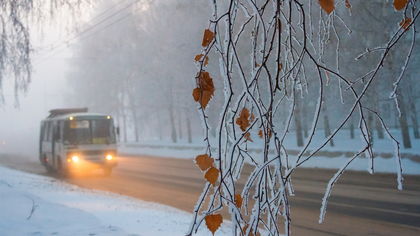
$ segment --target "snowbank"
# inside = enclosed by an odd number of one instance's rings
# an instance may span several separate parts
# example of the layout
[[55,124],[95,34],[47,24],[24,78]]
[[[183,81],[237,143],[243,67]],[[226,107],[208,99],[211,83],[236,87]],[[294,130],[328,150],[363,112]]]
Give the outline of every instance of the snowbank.
[[[13,170],[0,166],[0,235],[4,236],[33,235],[95,235],[99,236],[106,235],[118,236],[122,235],[155,236],[184,236],[189,227],[192,218],[191,214],[166,206],[139,200],[117,194],[80,188],[52,178],[35,175]],[[216,235],[230,235],[229,222],[223,224]],[[203,224],[197,235],[208,236],[212,235]]]
[[[184,140],[178,140],[176,144],[169,140],[145,140],[137,142],[133,142],[121,143],[119,147],[119,153],[123,155],[144,155],[180,158],[193,158],[205,152],[203,138],[195,138],[191,144]],[[345,164],[360,150],[365,146],[361,138],[350,139],[346,132],[339,132],[335,138],[333,147],[328,144],[318,153],[301,167],[339,169]],[[390,138],[381,139],[377,139],[375,134],[373,149],[375,156],[374,166],[375,172],[390,173],[397,173],[396,156],[396,145]],[[404,149],[400,143],[400,149],[403,174],[416,175],[420,175],[420,139],[411,138],[412,148],[408,149]],[[284,145],[288,151],[289,156],[293,160],[300,151],[301,147],[297,147],[295,137],[292,131],[288,139],[285,140]],[[248,151],[252,154],[254,158],[262,155],[262,141],[257,135],[251,136],[254,142],[248,142]],[[369,159],[363,156],[354,161],[347,169],[365,171],[369,168]],[[318,132],[315,136],[304,157],[313,151],[324,142],[325,138],[323,132]],[[402,139],[400,130],[391,130],[391,135],[399,141]],[[217,147],[217,140],[210,139],[212,147]],[[271,143],[271,148],[275,145]]]

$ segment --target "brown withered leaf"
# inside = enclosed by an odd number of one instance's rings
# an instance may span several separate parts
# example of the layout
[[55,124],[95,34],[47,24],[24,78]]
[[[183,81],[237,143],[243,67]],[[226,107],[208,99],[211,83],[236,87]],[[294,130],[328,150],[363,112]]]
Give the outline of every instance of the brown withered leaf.
[[195,88],[192,95],[195,101],[200,103],[203,108],[204,109],[205,109],[212,97],[212,96],[211,92],[204,90],[202,94],[201,91],[203,91],[199,88]]
[[[249,226],[249,224],[247,224],[243,229],[245,235],[246,233],[246,232]],[[248,236],[254,236],[253,232],[252,231],[251,229],[250,232]],[[257,232],[257,236],[261,236],[259,232]]]
[[235,197],[235,205],[239,208],[241,208],[243,200],[241,196],[241,194],[236,194]]
[[193,96],[195,101],[200,103],[204,110],[213,96],[215,89],[212,78],[211,79],[209,73],[203,70],[196,76],[200,76],[199,81],[199,83],[200,87],[195,88],[193,91]]
[[394,1],[393,5],[396,10],[399,11],[405,8],[408,2],[408,0],[394,0]]
[[411,18],[407,17],[406,16],[405,20],[403,19],[399,24],[400,28],[401,26],[405,29],[407,29],[409,26],[412,20]]
[[193,91],[192,95],[195,101],[198,102],[200,100],[201,94],[201,89],[199,88],[195,88]]
[[250,136],[251,136],[249,132],[245,134],[244,137],[245,137],[247,141],[253,142],[253,141]]
[[204,62],[204,67],[206,67],[207,66],[209,61],[209,57],[206,57],[205,61]]
[[[264,133],[263,135],[263,130],[260,130],[258,134],[262,140],[264,137],[263,138]],[[271,129],[268,129],[268,132],[271,139],[272,135]]]
[[253,113],[251,113],[250,123],[252,123],[255,119],[255,117]]
[[204,32],[203,40],[202,45],[203,47],[207,47],[210,44],[214,37],[214,33],[208,29],[207,28]]
[[352,7],[348,0],[346,0],[345,5],[349,10],[351,15],[352,12]]
[[244,132],[246,129],[246,128],[250,126],[250,124],[249,120],[248,120],[250,116],[249,111],[247,108],[243,108],[240,113],[239,117],[236,120],[236,124],[239,125],[240,129]]
[[200,54],[196,56],[195,59],[196,62],[200,61],[203,56],[204,55]]
[[221,214],[217,214],[215,215],[207,215],[205,218],[205,220],[207,227],[212,233],[214,236],[214,234],[223,222],[223,218]]
[[219,170],[213,166],[211,166],[209,170],[206,172],[205,176],[204,176],[206,180],[214,186],[215,186],[215,184],[218,178],[219,172]]
[[327,78],[327,84],[331,83],[330,82],[330,75],[328,71],[325,71]]
[[203,70],[200,75],[200,84],[201,88],[205,91],[209,91],[213,97],[215,89],[212,78],[210,77],[209,72],[207,72]]
[[202,106],[204,110],[207,106],[212,97],[212,93],[206,90],[203,91],[202,99],[200,103]]
[[202,171],[206,171],[208,169],[213,165],[214,161],[214,159],[210,157],[206,154],[202,154],[204,155],[198,155],[195,159],[196,164],[197,164]]
[[326,14],[330,14],[335,8],[334,0],[319,0],[319,3],[322,9],[328,13]]

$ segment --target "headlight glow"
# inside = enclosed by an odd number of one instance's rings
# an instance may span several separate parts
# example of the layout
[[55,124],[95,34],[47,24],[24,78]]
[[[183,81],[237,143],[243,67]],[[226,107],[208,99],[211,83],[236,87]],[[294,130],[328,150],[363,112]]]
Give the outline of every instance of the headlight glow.
[[72,159],[74,162],[78,162],[79,158],[77,156],[73,156]]
[[108,155],[105,157],[109,160],[112,160],[114,158],[110,155]]

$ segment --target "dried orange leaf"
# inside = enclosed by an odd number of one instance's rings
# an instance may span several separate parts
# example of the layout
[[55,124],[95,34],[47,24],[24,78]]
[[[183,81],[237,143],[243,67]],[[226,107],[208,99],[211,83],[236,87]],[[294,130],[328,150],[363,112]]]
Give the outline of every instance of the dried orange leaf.
[[204,67],[206,67],[208,65],[209,59],[207,56],[204,62]]
[[208,169],[213,165],[214,161],[214,159],[210,157],[206,154],[202,155],[198,155],[195,159],[196,164],[199,166],[202,171],[206,171]]
[[351,15],[352,12],[352,7],[348,0],[346,0],[345,5],[349,10]]
[[214,37],[214,33],[208,29],[207,28],[204,32],[203,40],[202,45],[203,47],[207,47],[210,44]]
[[319,3],[322,9],[328,13],[326,14],[330,14],[335,8],[334,0],[319,0]]
[[404,18],[399,24],[399,26],[401,26],[405,29],[407,29],[410,24],[412,20],[411,18],[406,17],[404,21]]
[[211,99],[212,95],[211,92],[204,90],[202,94],[200,88],[195,88],[192,95],[195,101],[200,103],[203,108],[204,109],[205,109]]
[[211,93],[211,95],[214,95],[215,88],[211,76],[210,78],[209,72],[207,72],[203,70],[201,73],[200,78],[200,84],[202,89]]
[[193,92],[193,96],[195,101],[200,103],[202,106],[204,110],[214,94],[215,88],[212,79],[209,74],[209,73],[203,70],[199,74],[200,78],[199,79],[199,83],[200,87],[194,89]]
[[261,139],[263,139],[263,131],[261,129],[258,134]]
[[242,205],[243,199],[242,200],[241,194],[236,194],[235,197],[235,204],[239,209]]
[[193,91],[192,95],[195,101],[197,102],[199,101],[201,96],[201,92],[200,88],[195,88]]
[[327,84],[331,83],[330,82],[330,75],[328,71],[325,71],[327,78]]
[[250,136],[250,133],[249,132],[244,135],[244,136],[246,139],[247,140],[251,142],[253,142],[253,141]]
[[408,0],[394,0],[394,1],[393,5],[396,10],[399,11],[405,8],[408,2]]
[[[246,233],[246,232],[249,226],[249,224],[247,224],[243,229],[245,235]],[[253,232],[252,231],[251,229],[250,232],[248,236],[254,236]],[[257,232],[257,236],[261,236],[259,232]]]
[[211,92],[204,90],[206,91],[203,91],[202,99],[201,100],[201,104],[204,110],[206,108],[208,104],[211,99],[212,95]]
[[246,128],[250,126],[250,123],[248,119],[250,115],[249,112],[250,111],[246,108],[243,108],[239,116],[236,121],[236,124],[239,125],[240,129],[244,132],[246,129]]
[[221,214],[217,214],[215,215],[207,215],[205,218],[205,220],[207,227],[212,233],[214,236],[214,234],[223,222],[223,218]]
[[198,62],[200,60],[202,60],[200,59],[204,56],[201,54],[200,54],[195,57],[195,61]]
[[214,185],[212,186],[214,186],[218,178],[219,172],[219,170],[213,166],[211,166],[209,170],[206,172],[205,176],[204,176],[206,180],[212,184]]
[[[263,130],[260,130],[258,134],[262,140],[264,137],[263,138],[264,135]],[[271,139],[272,136],[272,133],[270,129],[268,129],[268,133]]]

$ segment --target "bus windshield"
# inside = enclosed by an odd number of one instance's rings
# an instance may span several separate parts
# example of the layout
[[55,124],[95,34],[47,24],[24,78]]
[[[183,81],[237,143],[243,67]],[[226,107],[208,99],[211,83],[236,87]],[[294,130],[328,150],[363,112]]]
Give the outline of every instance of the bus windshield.
[[115,143],[116,141],[113,122],[109,119],[99,119],[95,120],[69,120],[64,123],[64,127],[63,140],[65,144],[71,144],[75,145],[82,144],[106,144]]

